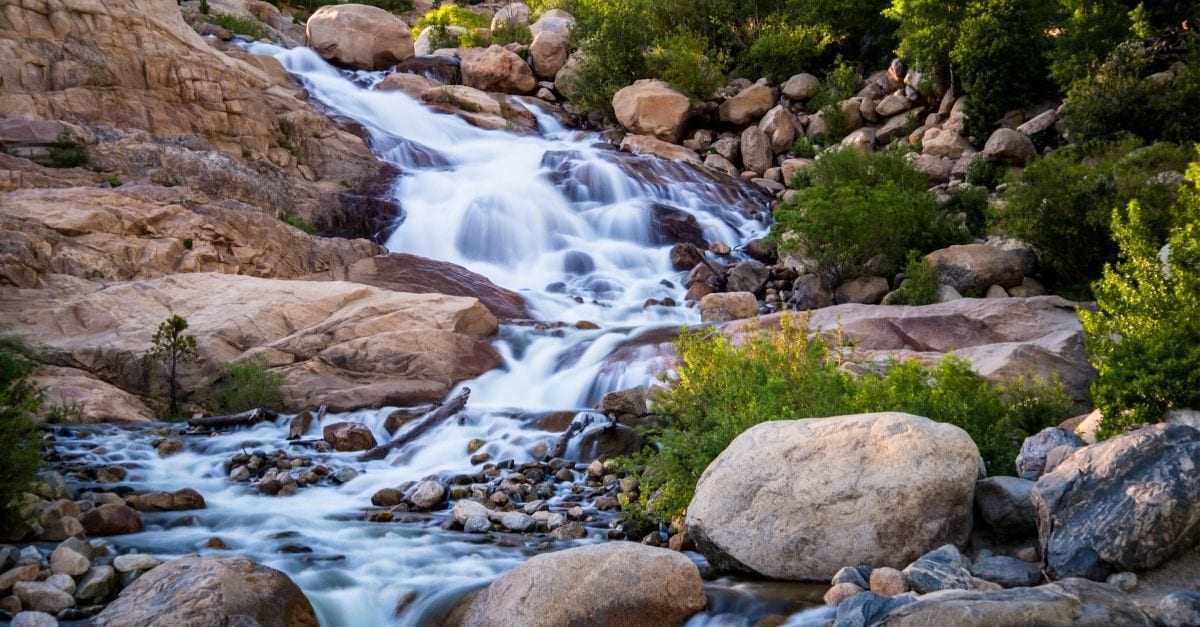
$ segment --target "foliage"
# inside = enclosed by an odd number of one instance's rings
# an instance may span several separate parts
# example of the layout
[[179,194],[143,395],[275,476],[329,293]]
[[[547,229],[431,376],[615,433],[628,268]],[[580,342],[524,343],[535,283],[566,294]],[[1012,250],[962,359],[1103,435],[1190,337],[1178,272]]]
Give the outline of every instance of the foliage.
[[681,32],[656,43],[645,55],[646,66],[651,74],[669,83],[678,90],[691,98],[700,99],[709,97],[724,84],[725,80],[722,70],[725,60],[720,53],[710,52],[704,39],[693,33]]
[[971,435],[993,472],[1010,468],[1022,439],[1029,434],[1060,421],[1070,409],[1060,384],[1021,380],[1009,385],[993,386],[974,373],[962,359],[948,357],[931,370],[914,361],[890,363],[883,372],[870,371],[857,378],[846,371],[844,354],[820,336],[809,336],[806,317],[784,316],[779,332],[757,334],[737,346],[724,335],[685,330],[675,343],[681,363],[668,391],[657,399],[654,411],[669,418],[669,426],[651,435],[654,446],[642,452],[635,461],[646,468],[639,478],[642,490],[641,507],[664,519],[681,514],[687,507],[700,474],[735,437],[756,424],[770,420],[821,417],[876,411],[903,411],[958,425]]
[[1092,385],[1092,398],[1103,415],[1101,436],[1118,434],[1138,423],[1162,421],[1165,410],[1187,407],[1200,409],[1200,160],[1189,165],[1187,181],[1181,191],[1174,223],[1166,240],[1169,250],[1165,261],[1158,255],[1164,239],[1154,233],[1140,200],[1132,200],[1125,211],[1112,211],[1112,232],[1121,253],[1118,262],[1106,266],[1102,278],[1093,286],[1099,311],[1080,311],[1090,358],[1098,374]]
[[490,26],[490,20],[483,16],[468,9],[455,4],[442,4],[431,9],[415,22],[412,29],[414,36],[418,35],[426,28],[432,26],[459,26],[469,30],[477,28],[486,28]]
[[906,279],[897,291],[889,297],[889,303],[897,305],[928,305],[936,302],[939,284],[937,274],[933,266],[925,257],[914,251],[910,251],[905,268]]
[[30,349],[23,341],[11,335],[0,335],[0,447],[4,451],[0,458],[0,474],[5,478],[0,483],[0,529],[11,529],[21,522],[22,516],[16,501],[32,482],[41,463],[40,442],[34,419],[42,403],[42,393],[31,383],[30,378],[37,366]]
[[267,31],[263,24],[252,18],[250,18],[227,14],[213,14],[204,18],[211,23],[235,34],[242,35],[254,40],[262,39],[267,36]]
[[794,141],[791,151],[796,157],[805,158],[815,158],[817,150],[810,138],[802,134]]
[[1130,13],[1121,3],[1114,0],[1059,0],[1065,15],[1050,54],[1051,63],[1050,74],[1057,84],[1064,89],[1076,81],[1088,78],[1114,47],[1129,36],[1131,26]]
[[775,212],[773,236],[784,249],[796,252],[828,286],[833,287],[848,279],[863,275],[885,275],[895,270],[910,249],[925,252],[958,240],[927,188],[925,175],[911,167],[897,150],[863,153],[851,147],[824,151],[813,165],[797,175],[795,183],[800,188],[793,200],[783,204]]
[[524,45],[528,45],[532,42],[533,36],[529,25],[514,21],[504,21],[491,30],[491,36],[490,43],[503,46],[510,43],[516,43]]
[[50,167],[57,168],[74,168],[86,165],[88,158],[84,145],[73,137],[68,131],[64,129],[49,148]]
[[1077,142],[1088,143],[1111,140],[1130,134],[1147,141],[1165,140],[1180,143],[1189,143],[1200,139],[1200,87],[1200,37],[1194,37],[1185,51],[1183,63],[1174,66],[1178,71],[1164,84],[1160,85],[1146,78],[1152,73],[1163,70],[1150,48],[1143,41],[1128,41],[1117,46],[1093,76],[1086,76],[1075,82],[1068,91],[1068,99],[1063,111],[1064,123],[1070,139]]
[[945,214],[959,220],[963,226],[972,237],[983,237],[987,230],[987,214],[989,203],[987,188],[976,186],[956,187],[950,191],[948,200],[942,205],[942,209]]
[[[310,14],[323,6],[344,3],[339,1],[321,0],[268,0],[274,5],[285,4],[304,13]],[[359,4],[364,4],[377,7],[393,13],[403,13],[413,10],[412,0],[355,0]]]
[[174,419],[179,417],[179,367],[198,358],[197,344],[194,336],[184,334],[188,326],[188,321],[177,315],[173,315],[160,324],[153,337],[151,349],[147,354],[149,361],[165,368],[164,376],[169,392],[169,401],[168,418]]
[[83,418],[83,406],[75,402],[62,402],[54,404],[45,414],[44,422],[48,424],[78,424],[82,422]]
[[897,53],[916,67],[931,72],[949,66],[951,54],[957,39],[958,26],[966,14],[969,2],[965,0],[892,0],[891,6],[884,11],[884,15],[898,23],[897,33],[899,40]]
[[1111,211],[1139,197],[1145,219],[1155,233],[1165,235],[1168,211],[1175,194],[1174,186],[1162,184],[1156,173],[1172,170],[1181,171],[1187,164],[1187,153],[1174,145],[1160,144],[1139,149],[1136,141],[1126,141],[1106,146],[1094,155],[1074,148],[1061,148],[1047,157],[1030,162],[1025,169],[1011,179],[1002,203],[992,208],[990,219],[992,229],[1010,235],[1033,246],[1038,255],[1043,275],[1052,287],[1061,291],[1086,291],[1088,283],[1098,277],[1104,264],[1114,259],[1117,251],[1111,236]]
[[282,406],[282,396],[281,387],[284,377],[282,373],[269,370],[264,360],[258,359],[249,359],[224,366],[221,380],[216,385],[210,399],[210,407],[215,412],[233,414],[257,408],[278,409]]
[[742,56],[738,68],[740,75],[754,77],[766,77],[777,82],[786,80],[792,75],[804,70],[835,41],[834,35],[828,28],[821,25],[793,24],[773,19],[765,24],[754,42]]
[[317,233],[317,228],[312,222],[297,214],[287,214],[284,218],[284,222],[310,235]]
[[970,161],[967,167],[964,179],[968,184],[991,189],[996,187],[1003,173],[1003,167],[998,163],[982,157],[976,157]]

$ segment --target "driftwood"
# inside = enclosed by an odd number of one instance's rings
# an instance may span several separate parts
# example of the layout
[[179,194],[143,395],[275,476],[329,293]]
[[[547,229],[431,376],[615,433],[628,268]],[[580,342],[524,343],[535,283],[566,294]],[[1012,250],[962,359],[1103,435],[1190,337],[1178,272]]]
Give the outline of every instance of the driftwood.
[[566,431],[562,433],[548,454],[548,459],[559,458],[564,456],[571,440],[593,422],[593,415],[589,413],[582,418],[578,418],[571,423]]
[[227,427],[252,425],[261,422],[275,419],[279,416],[275,412],[262,408],[258,408],[237,414],[200,418],[189,419],[187,423],[190,427],[197,428],[219,429]]
[[465,407],[470,394],[470,388],[464,388],[460,393],[415,421],[412,427],[387,443],[375,447],[360,455],[356,460],[361,461],[368,461],[381,459],[385,457],[389,451],[403,446],[413,441],[431,428],[456,414]]

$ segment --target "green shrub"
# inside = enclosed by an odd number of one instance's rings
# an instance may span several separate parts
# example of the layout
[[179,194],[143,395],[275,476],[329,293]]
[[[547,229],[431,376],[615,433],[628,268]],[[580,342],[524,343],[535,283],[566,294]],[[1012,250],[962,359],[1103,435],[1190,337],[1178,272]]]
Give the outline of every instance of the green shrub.
[[959,239],[926,187],[925,175],[911,167],[897,150],[863,153],[850,147],[824,151],[814,165],[798,174],[794,183],[800,188],[795,198],[776,209],[773,236],[785,251],[792,251],[808,261],[809,269],[831,287],[860,275],[889,275],[902,263],[909,249],[926,252]]
[[960,223],[971,237],[979,238],[984,236],[987,231],[987,215],[989,204],[989,198],[987,189],[983,187],[973,186],[954,188],[949,194],[949,198],[942,206],[942,210],[946,215]]
[[966,170],[964,180],[970,185],[982,187],[990,189],[994,189],[999,182],[1004,172],[1003,166],[993,161],[981,157],[977,157],[970,161]]
[[791,149],[792,153],[797,157],[804,158],[814,158],[817,153],[817,149],[810,138],[804,135],[800,135],[795,141]]
[[745,430],[767,420],[821,417],[876,411],[902,411],[957,425],[972,435],[992,473],[1010,471],[1023,437],[1060,421],[1069,411],[1069,404],[1060,384],[1021,380],[1009,385],[993,386],[981,378],[963,360],[950,356],[930,370],[913,361],[891,363],[883,372],[871,371],[857,378],[842,367],[846,358],[821,337],[810,337],[805,316],[784,316],[779,332],[757,334],[737,346],[724,335],[685,330],[676,342],[679,365],[676,378],[670,381],[670,389],[655,401],[655,411],[669,420],[669,426],[651,435],[653,445],[634,460],[645,468],[639,478],[642,493],[640,507],[665,520],[683,514],[692,497],[696,481],[711,461]]
[[204,18],[211,23],[235,34],[242,35],[254,40],[263,39],[268,35],[265,26],[260,22],[254,19],[227,14],[215,14],[209,15]]
[[812,61],[822,55],[835,41],[833,33],[826,26],[783,23],[780,19],[766,23],[757,37],[740,59],[738,70],[739,74],[751,78],[765,77],[778,82],[811,67]]
[[432,26],[461,26],[469,31],[478,28],[490,28],[490,20],[486,17],[455,4],[444,4],[432,8],[414,23],[412,30],[414,37],[419,35],[423,29]]
[[1059,0],[1065,13],[1063,22],[1054,40],[1051,58],[1050,75],[1061,88],[1066,89],[1076,81],[1089,78],[1111,50],[1130,35],[1131,22],[1129,13],[1125,6],[1115,0]]
[[61,402],[53,405],[45,414],[43,422],[49,424],[80,424],[83,420],[83,406],[75,402]]
[[529,24],[520,23],[515,21],[504,21],[491,30],[491,35],[490,44],[500,45],[503,46],[510,43],[516,43],[524,45],[529,45],[533,38]]
[[1165,411],[1175,408],[1200,408],[1200,160],[1190,165],[1187,181],[1180,195],[1173,226],[1164,242],[1170,246],[1166,264],[1158,255],[1165,238],[1155,234],[1139,201],[1133,200],[1124,211],[1112,211],[1112,231],[1120,251],[1119,261],[1105,267],[1102,279],[1093,286],[1099,311],[1080,311],[1090,358],[1098,373],[1091,390],[1094,402],[1103,414],[1101,435],[1107,437],[1140,423],[1162,421]]
[[223,370],[222,376],[214,387],[210,402],[210,409],[215,412],[230,414],[261,408],[277,410],[282,407],[282,396],[281,387],[284,377],[282,373],[269,370],[264,360],[251,359],[227,365]]
[[[682,93],[694,99],[708,98],[726,82],[721,67],[724,61],[719,54],[710,52],[704,39],[695,33],[681,32],[656,43],[645,55],[646,65],[651,74],[669,83]],[[717,61],[710,60],[717,57]]]
[[1139,197],[1147,220],[1159,236],[1165,236],[1168,212],[1175,195],[1174,186],[1160,184],[1154,175],[1160,172],[1186,168],[1187,152],[1167,143],[1139,149],[1136,142],[1126,141],[1106,146],[1096,154],[1090,155],[1080,149],[1066,148],[1058,150],[1045,158],[1030,162],[1025,169],[1011,179],[1003,201],[991,209],[990,228],[1029,243],[1038,254],[1042,275],[1052,287],[1060,291],[1085,296],[1088,284],[1098,278],[1105,263],[1114,260],[1117,250],[1111,236],[1111,211]]
[[906,279],[897,291],[889,297],[889,304],[918,306],[931,304],[937,302],[939,284],[937,274],[933,265],[923,256],[912,250],[909,254],[905,269]]
[[77,141],[67,130],[63,130],[49,149],[50,167],[57,168],[73,168],[85,166],[88,160],[85,147],[82,142]]
[[29,381],[37,366],[31,351],[23,341],[12,336],[0,335],[0,451],[0,474],[5,478],[0,483],[0,529],[12,529],[22,522],[22,514],[17,501],[34,480],[41,463],[40,440],[34,420],[42,402],[41,392]]
[[284,218],[284,222],[310,235],[317,233],[317,227],[310,221],[296,214],[287,214]]

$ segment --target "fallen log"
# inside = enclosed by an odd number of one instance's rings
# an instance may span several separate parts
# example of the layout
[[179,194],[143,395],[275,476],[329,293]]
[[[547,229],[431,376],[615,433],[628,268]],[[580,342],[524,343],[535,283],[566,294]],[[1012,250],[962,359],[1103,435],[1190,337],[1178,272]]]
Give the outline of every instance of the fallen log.
[[561,434],[556,442],[549,452],[547,459],[560,458],[564,456],[571,440],[593,422],[593,414],[589,412],[577,418],[572,422],[566,431]]
[[387,443],[377,446],[365,452],[358,457],[357,461],[370,461],[384,458],[388,452],[408,444],[436,425],[453,416],[464,408],[470,395],[470,388],[464,388],[461,392],[443,404],[430,411],[413,423],[412,427]]
[[269,420],[274,420],[279,416],[275,412],[262,408],[258,408],[237,414],[190,419],[186,422],[190,427],[199,428],[217,429],[236,426],[246,426]]

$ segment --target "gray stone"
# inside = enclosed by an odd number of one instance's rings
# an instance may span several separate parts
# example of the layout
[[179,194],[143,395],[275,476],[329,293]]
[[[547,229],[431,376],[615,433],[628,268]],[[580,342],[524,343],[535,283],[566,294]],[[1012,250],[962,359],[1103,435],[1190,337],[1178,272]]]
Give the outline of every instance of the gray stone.
[[49,584],[71,595],[75,595],[76,587],[74,579],[70,575],[62,574],[61,573],[52,575],[44,581]]
[[806,101],[816,94],[820,88],[820,81],[815,75],[804,73],[791,76],[781,87],[782,94],[791,100],[800,101]]
[[1106,583],[1116,587],[1126,593],[1131,593],[1137,589],[1138,585],[1138,579],[1135,573],[1127,572],[1122,572],[1111,575],[1106,579]]
[[997,476],[980,480],[976,483],[975,494],[975,507],[980,520],[999,536],[1006,538],[1019,538],[1037,533],[1037,518],[1031,499],[1034,482],[1029,480],[1006,476]]
[[853,303],[866,304],[878,304],[887,293],[889,289],[887,280],[881,277],[859,277],[846,282],[838,287],[835,293],[835,301],[839,304]]
[[113,561],[113,566],[117,572],[124,573],[134,571],[143,571],[152,569],[160,565],[162,561],[150,555],[142,554],[132,553],[115,557]]
[[1153,623],[1129,598],[1113,587],[1081,579],[1067,579],[1062,581],[1034,588],[1017,588],[993,591],[945,590],[922,596],[913,602],[892,610],[880,622],[890,627],[927,627],[931,625],[944,625],[958,627],[986,627],[1028,625],[1095,627],[1114,625],[1148,627]]
[[952,545],[945,545],[922,556],[903,570],[905,577],[914,591],[923,594],[943,590],[957,589],[968,590],[972,589],[971,572],[966,569],[967,564],[958,549]]
[[105,565],[92,567],[77,583],[75,594],[76,598],[82,600],[99,600],[105,598],[115,590],[115,585],[117,581],[116,572],[113,566]]
[[1188,590],[1180,590],[1167,595],[1160,599],[1151,611],[1156,623],[1164,627],[1194,627],[1200,624],[1200,592]]
[[833,305],[833,298],[829,291],[815,274],[805,274],[794,280],[792,287],[792,295],[790,301],[796,309],[801,310],[819,309]]
[[1041,582],[1042,576],[1039,568],[1027,562],[1015,558],[1004,556],[993,556],[977,560],[971,567],[970,571],[973,576],[998,584],[1005,588],[1024,587],[1034,586]]
[[1076,447],[1084,446],[1085,442],[1077,435],[1071,431],[1055,427],[1051,427],[1024,439],[1016,461],[1016,468],[1018,473],[1023,479],[1036,480],[1044,473],[1047,455],[1049,451],[1059,446],[1066,445]]
[[484,516],[472,516],[463,523],[464,531],[468,533],[481,534],[490,532],[492,528],[491,522]]
[[22,611],[14,616],[10,627],[56,627],[60,624],[53,615],[44,612],[34,611]]
[[983,295],[991,285],[997,285],[1006,288],[1020,285],[1024,276],[1024,265],[1017,255],[986,244],[954,245],[931,253],[926,257],[938,274],[940,283],[950,285],[962,295]]
[[759,292],[769,276],[769,269],[762,263],[755,260],[748,260],[737,263],[731,270],[727,278],[727,290],[731,292],[748,292],[755,293]]
[[455,504],[451,511],[451,515],[455,522],[461,525],[465,525],[467,521],[473,518],[487,518],[489,512],[485,506],[477,501],[467,500],[459,500]]
[[773,165],[773,153],[770,141],[766,134],[757,126],[750,126],[742,132],[740,145],[743,167],[758,174],[762,174]]
[[1012,129],[1000,128],[993,132],[987,141],[982,152],[983,156],[991,160],[1014,165],[1024,165],[1027,160],[1036,157],[1037,150],[1029,136]]
[[840,583],[852,583],[863,589],[869,589],[870,567],[845,567],[839,570],[833,577],[830,582],[831,585],[836,585]]
[[75,602],[72,596],[55,585],[45,582],[22,581],[14,584],[13,591],[20,600],[24,609],[55,614],[63,610],[74,606]]
[[833,627],[868,627],[877,624],[890,613],[903,606],[913,602],[914,597],[909,595],[902,595],[889,598],[870,592],[866,592],[849,598],[837,606]]
[[417,484],[408,497],[409,501],[417,508],[421,510],[430,510],[440,505],[445,495],[445,489],[440,483],[434,480],[424,480]]
[[72,576],[80,575],[87,571],[90,567],[91,550],[87,543],[76,538],[70,538],[57,546],[50,556],[50,566],[52,572],[66,574]]
[[530,516],[521,512],[513,511],[502,513],[496,517],[497,522],[507,529],[516,532],[523,532],[531,530],[535,525],[534,519]]
[[722,322],[753,317],[759,313],[758,302],[753,293],[745,292],[726,292],[705,295],[700,301],[700,310],[702,322]]

